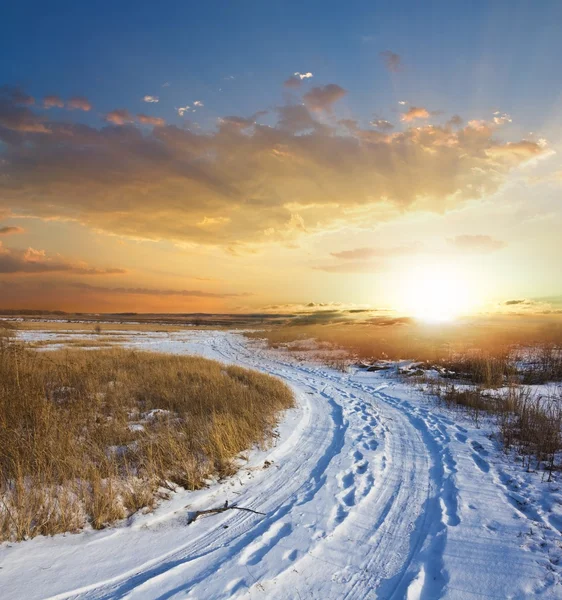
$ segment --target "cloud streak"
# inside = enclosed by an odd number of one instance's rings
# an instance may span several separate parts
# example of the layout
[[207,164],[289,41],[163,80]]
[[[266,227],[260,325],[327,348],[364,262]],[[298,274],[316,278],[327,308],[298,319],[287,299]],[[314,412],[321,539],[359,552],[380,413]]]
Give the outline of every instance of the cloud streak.
[[60,257],[53,258],[48,256],[44,250],[38,250],[31,248],[24,250],[14,249],[5,247],[0,241],[0,274],[37,274],[59,272],[65,272],[80,275],[104,275],[123,274],[127,271],[115,268],[107,269],[102,269],[79,263],[73,263]]

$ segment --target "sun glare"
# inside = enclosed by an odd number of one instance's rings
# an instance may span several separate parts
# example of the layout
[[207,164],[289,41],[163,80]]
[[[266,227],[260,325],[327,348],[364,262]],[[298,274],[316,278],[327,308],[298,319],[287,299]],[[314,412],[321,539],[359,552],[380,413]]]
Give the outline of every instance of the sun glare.
[[471,294],[467,282],[462,280],[454,271],[452,267],[441,265],[422,267],[408,274],[404,281],[403,290],[403,310],[408,314],[423,321],[435,323],[450,321],[470,310],[472,303]]

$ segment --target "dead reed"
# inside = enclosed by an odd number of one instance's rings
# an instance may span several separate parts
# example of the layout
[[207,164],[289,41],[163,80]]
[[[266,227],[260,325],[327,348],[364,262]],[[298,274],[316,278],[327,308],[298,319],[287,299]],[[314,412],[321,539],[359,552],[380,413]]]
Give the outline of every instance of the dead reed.
[[125,349],[81,350],[60,350],[41,354],[13,341],[8,328],[0,329],[0,540],[21,540],[38,535],[77,530],[89,522],[96,529],[153,504],[164,487],[200,488],[212,477],[227,475],[235,470],[237,457],[252,446],[266,444],[271,440],[280,411],[293,405],[292,393],[282,382],[270,376],[200,358],[130,351]]

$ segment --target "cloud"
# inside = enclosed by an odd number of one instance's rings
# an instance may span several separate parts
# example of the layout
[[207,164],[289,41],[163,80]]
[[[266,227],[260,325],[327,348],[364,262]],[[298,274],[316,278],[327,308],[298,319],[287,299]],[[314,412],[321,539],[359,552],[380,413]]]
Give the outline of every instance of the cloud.
[[406,101],[398,101],[398,105],[399,104],[403,106],[407,105],[409,103]]
[[375,119],[370,122],[370,125],[382,131],[389,131],[393,129],[394,125],[388,121],[384,119]]
[[12,140],[20,139],[15,136],[10,136],[7,132],[13,132],[37,134],[47,134],[51,133],[50,129],[45,126],[41,117],[35,114],[27,108],[13,105],[9,106],[3,104],[0,97],[0,141],[4,141],[8,143]]
[[411,243],[413,244],[393,247],[363,247],[337,252],[331,253],[331,256],[339,259],[348,260],[355,260],[370,259],[376,257],[384,257],[404,255],[419,253],[423,248],[422,244],[418,243]]
[[6,235],[23,233],[24,229],[20,227],[16,226],[3,226],[5,227],[0,227],[0,235]]
[[198,100],[197,100],[193,102],[193,106],[198,107],[204,107],[204,103],[202,101]]
[[143,124],[155,126],[165,126],[165,120],[161,118],[157,117],[148,116],[144,114],[138,114],[137,117],[138,122]]
[[499,250],[506,246],[505,242],[493,238],[487,235],[459,235],[454,238],[448,240],[448,243],[458,249],[464,251],[488,253]]
[[170,87],[171,83],[170,85],[170,82],[166,82],[164,83],[163,83],[161,87]]
[[186,112],[190,112],[191,108],[189,105],[187,105],[183,107],[176,108],[176,112],[177,111],[179,116],[183,117]]
[[19,106],[31,106],[35,104],[35,99],[16,86],[16,87],[4,85],[5,86],[0,86],[0,98],[3,97],[9,99],[10,103]]
[[358,261],[350,262],[331,264],[319,266],[314,266],[313,269],[331,273],[374,273],[380,270],[380,265],[372,262]]
[[0,274],[36,274],[54,272],[66,272],[81,275],[97,275],[122,274],[126,272],[124,269],[103,269],[92,267],[82,263],[73,263],[59,257],[55,258],[48,257],[44,250],[37,250],[30,247],[26,250],[11,249],[6,247],[0,241]]
[[[227,116],[212,130],[190,130],[172,125],[145,128],[125,109],[109,113],[107,122],[127,127],[96,127],[53,119],[46,124],[30,107],[17,105],[8,94],[0,95],[0,212],[46,218],[71,219],[99,230],[138,238],[186,241],[238,249],[253,244],[291,241],[306,231],[319,232],[345,223],[367,228],[376,222],[379,207],[400,212],[422,210],[446,211],[460,206],[467,201],[490,196],[501,187],[513,169],[531,159],[547,155],[549,149],[542,144],[523,140],[504,143],[493,137],[493,128],[466,126],[453,129],[447,125],[423,125],[388,133],[362,127],[352,117],[331,125],[321,121],[309,103],[276,107],[267,126],[255,122],[260,112],[250,117]],[[321,95],[314,105],[328,107],[343,91]]]
[[401,121],[408,123],[413,121],[417,119],[427,119],[432,115],[426,108],[420,107],[411,106],[406,112],[401,115]]
[[92,105],[87,98],[79,96],[74,96],[68,100],[67,105],[68,110],[81,110],[87,112],[92,109]]
[[43,103],[43,107],[47,109],[54,108],[64,108],[65,105],[63,100],[58,96],[54,95],[44,96]]
[[392,72],[398,72],[402,67],[402,61],[400,55],[389,50],[385,50],[387,51],[380,52],[380,57],[382,58],[387,69]]
[[506,306],[520,305],[527,304],[531,304],[531,302],[525,299],[519,299],[515,300],[509,300],[502,303]]
[[512,142],[504,144],[493,144],[485,151],[491,156],[498,158],[503,158],[515,161],[519,161],[522,159],[527,159],[544,154],[546,150],[545,145],[526,140],[524,140],[517,142]]
[[447,121],[446,125],[450,127],[458,127],[462,126],[463,122],[463,119],[458,115],[454,115]]
[[291,76],[284,82],[284,86],[290,88],[297,88],[301,87],[303,81],[312,78],[313,74],[309,72],[304,73],[296,72]]
[[315,111],[324,111],[331,112],[334,103],[341,98],[348,92],[336,84],[328,84],[326,85],[313,88],[303,96],[304,102],[309,109]]
[[94,286],[85,283],[77,282],[70,284],[72,287],[79,288],[94,293],[106,294],[129,295],[167,296],[178,296],[196,298],[208,298],[221,299],[243,297],[248,297],[253,294],[247,293],[217,293],[198,290],[172,289],[160,289],[137,287],[133,288],[127,287],[114,287]]
[[506,113],[500,113],[500,111],[495,111],[497,112],[494,112],[493,120],[496,125],[501,125],[512,122],[512,120],[511,116]]
[[159,97],[150,95],[146,95],[143,97],[143,101],[149,103],[158,103],[159,101]]
[[129,123],[133,123],[134,119],[127,109],[117,109],[110,112],[105,115],[105,119],[106,121],[115,125],[123,125]]

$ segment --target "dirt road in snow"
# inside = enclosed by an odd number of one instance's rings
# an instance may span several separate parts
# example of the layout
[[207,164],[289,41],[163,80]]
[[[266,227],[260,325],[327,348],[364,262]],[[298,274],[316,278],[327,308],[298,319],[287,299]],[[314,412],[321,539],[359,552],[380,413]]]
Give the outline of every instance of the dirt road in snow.
[[[232,479],[197,493],[180,493],[152,514],[135,517],[128,525],[101,532],[91,532],[0,547],[0,597],[9,598],[169,599],[174,598],[362,599],[367,598],[554,598],[562,596],[559,572],[552,564],[552,556],[540,546],[540,534],[550,544],[561,536],[554,523],[539,508],[531,510],[513,501],[513,482],[493,459],[496,450],[484,431],[460,426],[447,416],[435,411],[411,388],[377,374],[342,374],[322,367],[298,363],[282,354],[262,349],[236,334],[209,331],[174,334],[168,338],[136,338],[135,346],[162,351],[198,354],[257,369],[280,377],[293,387],[299,403],[281,425],[278,443],[270,452],[253,453],[249,466]],[[231,511],[186,525],[186,511],[222,505],[226,499],[267,515]],[[265,459],[273,464],[263,469]]]

